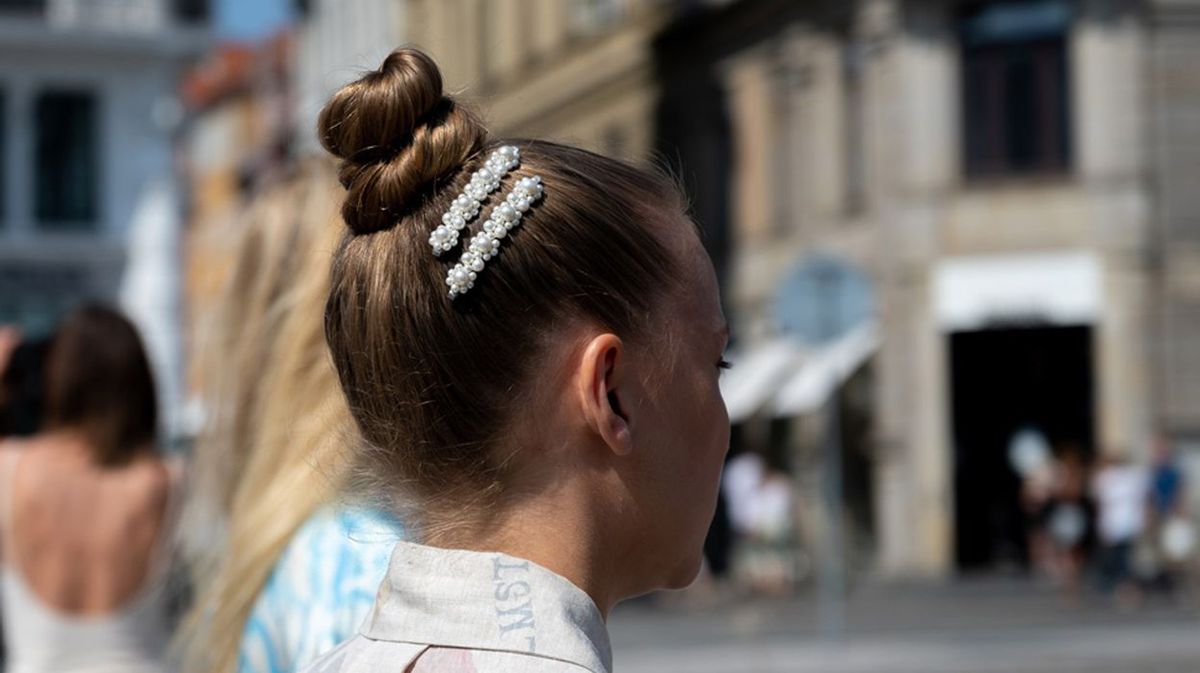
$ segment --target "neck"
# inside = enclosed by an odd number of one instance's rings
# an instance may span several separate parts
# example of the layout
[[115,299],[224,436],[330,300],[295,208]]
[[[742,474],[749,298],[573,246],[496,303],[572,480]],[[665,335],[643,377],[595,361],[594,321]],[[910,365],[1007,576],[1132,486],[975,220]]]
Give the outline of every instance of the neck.
[[605,621],[613,605],[624,597],[619,573],[613,571],[620,566],[612,546],[604,543],[610,539],[603,528],[604,517],[572,498],[557,497],[507,508],[488,523],[487,530],[475,530],[447,544],[454,547],[484,551],[496,551],[533,562],[563,577],[586,593],[593,600]]

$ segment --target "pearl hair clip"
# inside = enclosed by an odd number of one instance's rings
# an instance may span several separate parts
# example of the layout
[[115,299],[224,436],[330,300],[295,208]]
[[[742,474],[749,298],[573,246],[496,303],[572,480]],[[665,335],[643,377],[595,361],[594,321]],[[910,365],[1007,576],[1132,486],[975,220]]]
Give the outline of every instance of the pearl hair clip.
[[449,287],[449,295],[451,299],[463,294],[472,288],[478,273],[483,271],[488,260],[495,256],[508,233],[519,224],[524,214],[543,194],[542,179],[538,176],[521,178],[507,195],[504,202],[495,207],[479,232],[471,239],[467,249],[457,263],[447,274],[446,283]]
[[473,174],[463,192],[456,197],[448,210],[442,217],[442,223],[431,233],[428,241],[436,257],[457,245],[461,230],[478,215],[483,201],[492,193],[498,189],[504,176],[519,165],[519,150],[516,146],[506,145],[494,151],[487,159],[484,166]]

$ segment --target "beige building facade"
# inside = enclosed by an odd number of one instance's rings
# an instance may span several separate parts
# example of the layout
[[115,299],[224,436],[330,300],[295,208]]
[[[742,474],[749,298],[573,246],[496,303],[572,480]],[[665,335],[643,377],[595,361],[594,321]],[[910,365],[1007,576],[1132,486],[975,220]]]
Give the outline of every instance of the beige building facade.
[[449,90],[460,91],[463,99],[479,106],[496,136],[555,138],[636,161],[648,159],[654,149],[654,107],[658,100],[651,41],[670,15],[668,3],[645,0],[615,0],[607,2],[577,2],[554,0],[411,0],[407,4],[411,30],[409,42],[430,52],[441,66]]
[[[767,338],[775,328],[771,304],[790,265],[810,251],[824,251],[865,269],[874,281],[883,339],[874,363],[876,387],[873,443],[876,570],[885,575],[941,576],[954,570],[994,567],[1018,556],[1003,547],[1021,544],[1005,526],[1017,527],[1016,482],[989,475],[1007,470],[1006,436],[1021,427],[1020,408],[1057,448],[1076,446],[1090,456],[1116,453],[1144,461],[1151,434],[1165,431],[1183,445],[1196,439],[1200,374],[1194,289],[1197,204],[1185,188],[1199,133],[1187,121],[1197,112],[1195,75],[1184,65],[1198,36],[1196,3],[1082,2],[973,3],[872,0],[856,3],[821,3],[763,18],[778,29],[746,47],[713,56],[727,99],[732,147],[729,297],[744,338]],[[988,358],[1012,358],[1013,379],[984,380]],[[751,3],[733,3],[714,24],[733,27]],[[1046,399],[1040,386],[1051,386],[1060,399]]]

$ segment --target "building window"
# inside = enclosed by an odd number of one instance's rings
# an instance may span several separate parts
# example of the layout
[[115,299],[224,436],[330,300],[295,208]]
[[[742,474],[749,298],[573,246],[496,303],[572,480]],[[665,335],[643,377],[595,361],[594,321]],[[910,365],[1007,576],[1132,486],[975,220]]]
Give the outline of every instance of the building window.
[[961,25],[963,75],[964,161],[968,178],[1058,172],[1068,169],[1070,152],[1067,38],[1071,15],[1066,0],[1025,0],[976,4],[963,15]]
[[174,0],[172,4],[173,13],[177,20],[184,23],[200,23],[208,21],[211,12],[209,0]]
[[5,12],[11,11],[37,13],[44,13],[46,0],[0,0],[0,11]]
[[38,96],[34,105],[35,149],[35,216],[43,226],[57,228],[79,228],[94,223],[97,213],[97,121],[95,96],[89,92],[67,91],[47,91]]

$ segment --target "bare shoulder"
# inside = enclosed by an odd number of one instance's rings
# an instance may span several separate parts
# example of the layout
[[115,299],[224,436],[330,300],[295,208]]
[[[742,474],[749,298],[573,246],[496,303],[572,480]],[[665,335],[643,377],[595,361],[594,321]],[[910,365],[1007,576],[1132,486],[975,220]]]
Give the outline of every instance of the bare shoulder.
[[18,455],[22,451],[27,448],[35,440],[23,438],[10,437],[8,438],[0,439],[0,460],[5,461],[11,460],[12,456]]
[[28,451],[31,440],[22,438],[8,438],[0,440],[0,493],[11,488],[11,483],[16,466],[17,457]]

